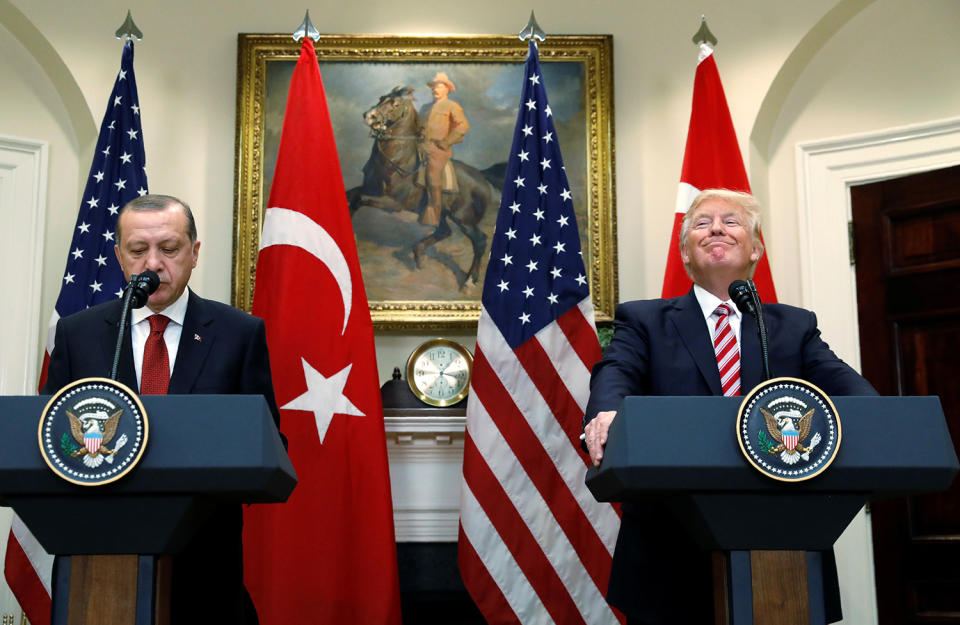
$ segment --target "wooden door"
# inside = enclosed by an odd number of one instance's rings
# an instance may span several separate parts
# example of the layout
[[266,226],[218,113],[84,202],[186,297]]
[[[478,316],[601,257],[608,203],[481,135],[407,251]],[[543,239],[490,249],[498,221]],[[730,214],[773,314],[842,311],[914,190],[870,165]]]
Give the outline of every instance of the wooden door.
[[[855,187],[851,189],[861,351],[864,375],[882,395],[940,395],[955,448],[960,439],[960,166]],[[871,509],[880,625],[910,623],[960,623],[960,479],[945,493],[875,503]]]

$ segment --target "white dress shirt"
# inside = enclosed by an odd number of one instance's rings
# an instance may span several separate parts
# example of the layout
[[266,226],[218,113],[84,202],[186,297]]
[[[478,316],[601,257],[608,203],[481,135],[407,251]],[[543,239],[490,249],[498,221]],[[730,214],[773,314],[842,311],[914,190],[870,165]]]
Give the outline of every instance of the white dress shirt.
[[[189,297],[189,289],[184,289],[184,291],[176,301],[158,314],[162,314],[170,319],[163,336],[167,350],[171,374],[174,367],[177,354]],[[150,332],[150,326],[149,317],[155,315],[152,310],[145,306],[131,311],[131,335],[134,363],[138,388],[140,387],[142,373],[145,344]]]
[[694,293],[700,306],[706,322],[711,339],[713,339],[717,322],[717,318],[713,316],[714,311],[721,303],[725,303],[731,308],[732,312],[728,316],[728,321],[730,326],[734,333],[738,347],[741,343],[740,339],[741,333],[741,324],[742,314],[735,304],[729,299],[725,300],[721,300],[711,293],[696,284],[694,286]]

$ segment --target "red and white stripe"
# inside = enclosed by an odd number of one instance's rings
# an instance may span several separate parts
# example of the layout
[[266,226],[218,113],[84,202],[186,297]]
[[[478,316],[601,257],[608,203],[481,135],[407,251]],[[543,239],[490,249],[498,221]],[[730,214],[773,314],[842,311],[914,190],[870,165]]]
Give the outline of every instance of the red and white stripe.
[[596,502],[583,484],[588,461],[580,450],[579,433],[589,393],[590,368],[601,357],[593,320],[593,306],[587,298],[514,350],[484,310],[480,317],[468,405],[461,504],[459,563],[464,582],[489,623],[613,624],[621,619],[604,600],[619,523],[619,514],[611,504]]
[[[33,625],[49,625],[51,610],[51,590],[52,570],[54,557],[46,552],[19,517],[14,514],[8,538],[4,567],[4,575],[19,604]],[[50,355],[53,351],[56,326],[60,316],[54,309],[48,327],[47,342],[38,386],[38,390],[45,386]]]
[[14,515],[9,536],[5,561],[5,576],[15,593],[17,599],[26,614],[30,615],[31,625],[49,625],[51,610],[51,593],[53,556],[46,553],[18,516]]
[[714,334],[714,347],[724,396],[735,396],[740,394],[740,356],[736,337],[729,323],[730,308],[726,304],[722,304],[712,313],[718,318]]

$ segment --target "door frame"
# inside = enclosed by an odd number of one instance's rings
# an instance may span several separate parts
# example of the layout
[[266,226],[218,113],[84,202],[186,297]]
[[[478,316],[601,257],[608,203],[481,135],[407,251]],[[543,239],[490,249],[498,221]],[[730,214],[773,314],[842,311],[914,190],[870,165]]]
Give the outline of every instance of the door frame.
[[[828,139],[797,143],[796,151],[797,206],[801,288],[801,306],[817,311],[819,323],[837,354],[856,369],[860,370],[859,333],[855,267],[849,260],[849,225],[852,219],[850,186],[948,167],[960,164],[960,117]],[[877,623],[877,615],[871,522],[862,510],[835,546],[842,572],[840,581],[846,616],[844,622]],[[863,568],[860,575],[843,575],[844,563]]]
[[893,128],[874,132],[800,143],[796,147],[797,198],[802,306],[816,311],[834,350],[846,361],[859,370],[860,363],[855,269],[849,262],[848,225],[852,218],[849,188],[854,185],[882,180],[960,164],[960,117],[927,123]]
[[40,331],[43,254],[45,236],[49,142],[0,135],[0,180],[3,186],[3,201],[12,205],[17,210],[0,217],[4,230],[0,235],[5,244],[0,246],[0,266],[7,268],[0,276],[0,292],[13,294],[14,302],[5,309],[6,321],[0,331],[0,344],[4,345],[0,357],[0,394],[34,394],[39,361],[37,345]]

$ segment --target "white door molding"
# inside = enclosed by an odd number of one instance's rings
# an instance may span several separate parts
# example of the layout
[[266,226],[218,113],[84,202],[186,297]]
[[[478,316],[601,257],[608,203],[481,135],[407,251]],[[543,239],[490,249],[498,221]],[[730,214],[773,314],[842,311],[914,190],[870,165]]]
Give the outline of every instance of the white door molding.
[[960,118],[956,118],[856,135],[797,144],[796,152],[799,238],[802,306],[817,311],[821,327],[839,356],[858,369],[860,364],[855,271],[849,260],[848,224],[852,216],[849,188],[853,185],[882,180],[960,164]]
[[47,142],[0,136],[0,268],[0,292],[8,297],[4,310],[4,322],[0,326],[0,394],[34,394],[38,367],[38,339],[40,335],[42,263],[43,257],[49,146]]

